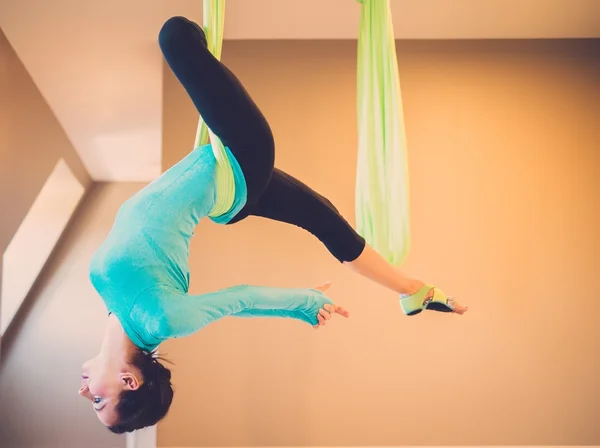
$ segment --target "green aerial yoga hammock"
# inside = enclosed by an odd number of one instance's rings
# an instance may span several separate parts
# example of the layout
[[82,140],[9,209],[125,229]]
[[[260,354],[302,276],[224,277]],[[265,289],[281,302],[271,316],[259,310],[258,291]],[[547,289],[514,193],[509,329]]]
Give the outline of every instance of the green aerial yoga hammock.
[[390,4],[389,0],[357,0],[362,6],[358,43],[358,87],[357,91],[358,119],[358,150],[355,211],[357,231],[388,261],[397,265],[405,260],[410,246],[408,175],[406,141],[400,84]]
[[[401,94],[390,5],[389,0],[357,0],[362,6],[358,51],[358,134],[359,140],[356,187],[356,223],[358,232],[385,258],[392,263],[399,264],[405,260],[409,247],[409,219],[407,156]],[[214,217],[226,213],[232,206],[235,195],[235,186],[233,172],[223,144],[208,128],[200,116],[198,123],[195,146],[211,143],[217,163],[217,194],[216,203],[209,216]],[[218,60],[221,56],[224,24],[225,0],[203,0],[203,25],[207,38],[209,49]]]
[[[219,216],[229,211],[234,201],[235,195],[235,187],[233,171],[224,146],[218,137],[211,132],[201,117],[199,119],[195,141],[195,147],[208,144],[210,140],[217,163],[216,166],[216,175],[217,193],[216,202],[214,207],[209,214],[210,217],[214,217]],[[203,26],[206,36],[208,44],[208,48],[215,57],[220,60],[222,48],[225,10],[225,0],[204,0],[203,5]]]

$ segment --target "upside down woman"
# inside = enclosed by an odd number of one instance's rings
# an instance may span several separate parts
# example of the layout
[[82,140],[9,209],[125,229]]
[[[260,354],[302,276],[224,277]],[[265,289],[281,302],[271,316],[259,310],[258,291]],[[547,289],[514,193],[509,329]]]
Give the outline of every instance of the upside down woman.
[[462,314],[467,310],[435,287],[405,276],[376,253],[355,231],[328,200],[298,180],[274,167],[274,141],[269,125],[238,79],[208,51],[205,34],[200,26],[182,17],[173,17],[164,24],[159,34],[159,44],[166,61],[185,89],[207,126],[224,144],[234,177],[235,194],[232,206],[225,213],[213,214],[220,193],[215,181],[216,160],[211,145],[200,146],[124,203],[117,214],[109,235],[93,257],[90,267],[91,282],[105,303],[109,315],[100,353],[83,365],[82,384],[79,394],[91,401],[99,419],[114,433],[124,433],[154,425],[167,414],[173,397],[169,371],[154,355],[159,344],[167,339],[188,336],[222,317],[277,317],[298,319],[316,328],[324,325],[335,314],[348,317],[348,312],[325,296],[326,287],[300,289],[240,285],[201,295],[188,295],[189,277],[188,259],[190,239],[200,219],[207,217],[220,224],[233,224],[253,215],[295,225],[313,234],[336,259],[354,271],[398,293],[402,310],[410,316],[427,309]]

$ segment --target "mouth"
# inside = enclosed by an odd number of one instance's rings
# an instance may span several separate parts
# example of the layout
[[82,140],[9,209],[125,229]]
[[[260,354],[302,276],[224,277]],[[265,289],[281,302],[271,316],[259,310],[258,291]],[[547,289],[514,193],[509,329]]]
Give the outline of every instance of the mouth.
[[81,375],[81,379],[84,380],[86,380],[90,378],[86,375]]

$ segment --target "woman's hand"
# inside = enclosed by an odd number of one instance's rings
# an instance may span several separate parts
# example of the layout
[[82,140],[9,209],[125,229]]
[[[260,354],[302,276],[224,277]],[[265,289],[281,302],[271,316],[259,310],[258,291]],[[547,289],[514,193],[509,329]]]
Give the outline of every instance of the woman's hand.
[[[325,304],[319,311],[317,318],[319,323],[312,328],[317,329],[325,325],[327,321],[331,319],[333,315],[338,314],[344,317],[349,318],[349,312],[343,308],[337,305]],[[314,289],[324,292],[332,285],[328,282]]]

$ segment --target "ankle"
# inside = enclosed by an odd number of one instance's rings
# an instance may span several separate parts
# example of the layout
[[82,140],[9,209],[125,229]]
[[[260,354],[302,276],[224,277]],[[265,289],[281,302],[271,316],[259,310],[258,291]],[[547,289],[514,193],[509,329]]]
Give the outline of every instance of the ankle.
[[418,280],[411,280],[405,283],[407,284],[403,286],[402,290],[398,291],[401,294],[405,294],[410,295],[414,294],[420,290],[420,289],[426,284]]

